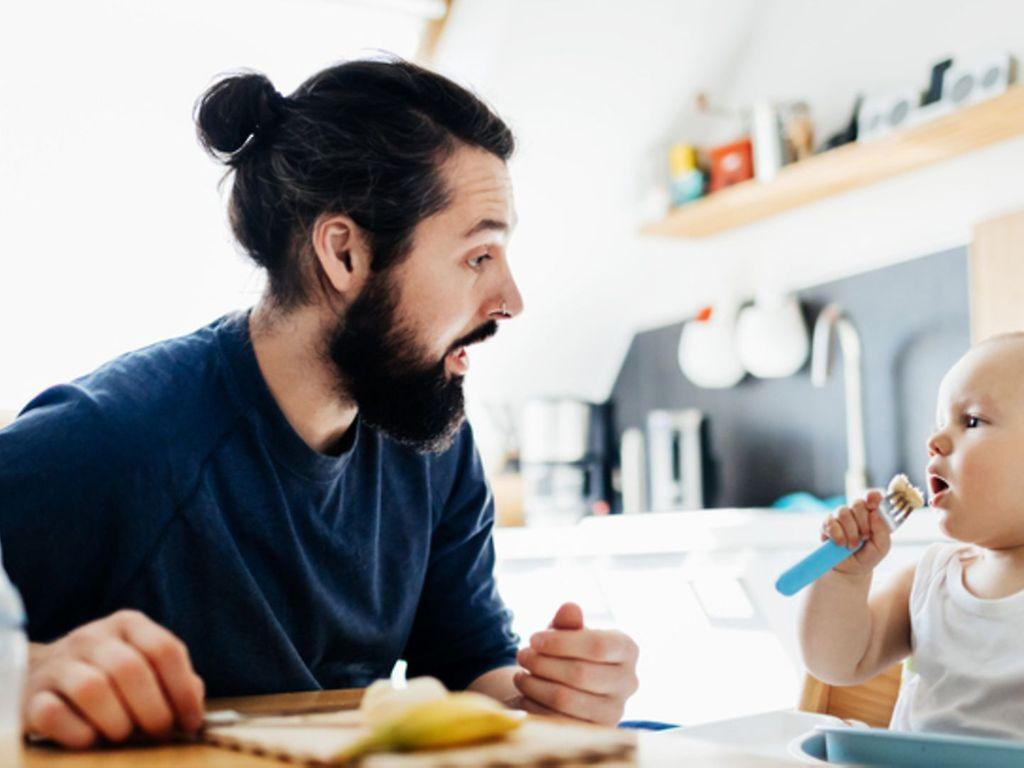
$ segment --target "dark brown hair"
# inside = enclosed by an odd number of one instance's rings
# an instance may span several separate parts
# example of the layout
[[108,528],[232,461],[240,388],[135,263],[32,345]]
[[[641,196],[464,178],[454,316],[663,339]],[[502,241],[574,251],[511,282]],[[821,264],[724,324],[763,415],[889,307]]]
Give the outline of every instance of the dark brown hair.
[[506,124],[472,93],[444,77],[403,60],[359,60],[336,65],[311,77],[289,96],[280,95],[265,75],[247,72],[223,78],[203,94],[196,107],[195,120],[200,141],[210,154],[227,165],[234,175],[229,204],[229,218],[235,236],[254,261],[268,271],[271,295],[283,309],[308,300],[309,266],[304,264],[308,235],[316,218],[326,212],[348,214],[367,235],[373,256],[372,269],[379,272],[397,263],[408,253],[416,224],[450,204],[450,194],[438,169],[460,143],[481,148],[506,161],[512,155],[515,140]]

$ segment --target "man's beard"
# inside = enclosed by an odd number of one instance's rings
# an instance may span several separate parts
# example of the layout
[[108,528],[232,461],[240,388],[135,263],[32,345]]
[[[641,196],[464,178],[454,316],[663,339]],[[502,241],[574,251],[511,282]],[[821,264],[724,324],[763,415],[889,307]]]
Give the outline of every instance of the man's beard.
[[[327,337],[327,353],[339,376],[339,387],[345,397],[356,402],[361,420],[395,440],[420,452],[440,452],[449,447],[465,418],[462,376],[446,376],[445,356],[433,362],[416,342],[411,329],[401,325],[397,316],[398,289],[393,286],[388,271],[371,275],[363,289]],[[497,324],[493,319],[451,344],[448,352],[486,338],[496,333]]]

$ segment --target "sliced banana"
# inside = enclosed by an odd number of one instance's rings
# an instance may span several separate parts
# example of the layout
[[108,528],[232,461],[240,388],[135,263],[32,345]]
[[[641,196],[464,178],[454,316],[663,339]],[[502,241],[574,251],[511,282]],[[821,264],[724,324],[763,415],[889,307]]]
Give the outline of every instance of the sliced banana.
[[454,746],[480,742],[498,738],[521,726],[522,715],[516,715],[488,696],[472,692],[451,693],[443,699],[419,703],[388,722],[382,723],[375,729],[376,734],[390,750],[406,751]]
[[524,713],[509,710],[492,698],[475,692],[449,693],[442,683],[432,677],[410,679],[404,689],[396,688],[388,681],[377,681],[366,690],[360,708],[364,723],[371,730],[367,737],[351,745],[335,758],[350,759],[369,752],[386,751],[407,751],[457,746],[497,739],[519,727],[525,717]]
[[372,728],[383,722],[388,722],[413,707],[424,702],[440,700],[449,695],[446,687],[436,678],[423,676],[407,681],[405,688],[395,688],[390,680],[378,680],[371,684],[364,693],[360,706],[364,724]]

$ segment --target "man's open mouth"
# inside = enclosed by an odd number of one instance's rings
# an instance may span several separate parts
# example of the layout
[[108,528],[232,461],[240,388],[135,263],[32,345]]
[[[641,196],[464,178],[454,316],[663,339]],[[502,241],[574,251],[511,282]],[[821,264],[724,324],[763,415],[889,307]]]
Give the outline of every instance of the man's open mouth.
[[469,360],[467,348],[473,344],[479,343],[493,336],[497,330],[497,323],[491,321],[479,327],[456,342],[456,346],[445,356],[447,366],[453,375],[464,376],[469,368]]

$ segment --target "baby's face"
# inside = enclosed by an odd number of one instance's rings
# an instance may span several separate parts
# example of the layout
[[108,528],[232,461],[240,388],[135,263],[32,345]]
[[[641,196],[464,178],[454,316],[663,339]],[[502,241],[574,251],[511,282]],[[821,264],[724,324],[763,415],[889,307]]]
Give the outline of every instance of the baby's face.
[[928,489],[931,506],[944,512],[941,526],[947,534],[957,539],[993,549],[1024,545],[1024,338],[1011,337],[986,343],[969,351],[947,374],[940,385],[937,408],[937,427],[929,442]]

